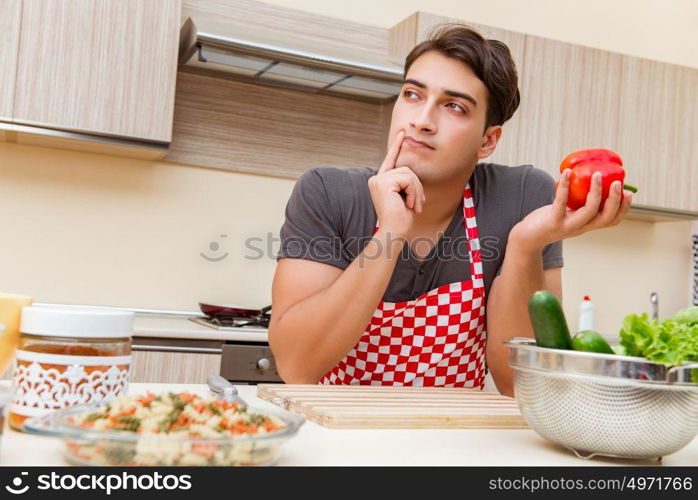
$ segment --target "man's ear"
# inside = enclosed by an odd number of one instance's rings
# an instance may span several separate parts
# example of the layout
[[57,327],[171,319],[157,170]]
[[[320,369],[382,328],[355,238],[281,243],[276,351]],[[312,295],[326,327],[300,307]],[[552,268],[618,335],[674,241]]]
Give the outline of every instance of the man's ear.
[[486,130],[482,140],[481,146],[479,150],[477,155],[478,159],[485,158],[489,156],[493,153],[500,138],[502,133],[502,125],[492,125]]

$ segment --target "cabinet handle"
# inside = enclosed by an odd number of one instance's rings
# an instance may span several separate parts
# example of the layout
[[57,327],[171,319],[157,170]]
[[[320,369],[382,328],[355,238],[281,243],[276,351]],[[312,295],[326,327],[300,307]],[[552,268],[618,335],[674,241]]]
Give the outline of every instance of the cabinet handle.
[[222,354],[222,348],[213,348],[191,347],[169,346],[147,345],[142,345],[132,344],[131,348],[134,351],[157,351],[170,352],[193,353],[199,353]]

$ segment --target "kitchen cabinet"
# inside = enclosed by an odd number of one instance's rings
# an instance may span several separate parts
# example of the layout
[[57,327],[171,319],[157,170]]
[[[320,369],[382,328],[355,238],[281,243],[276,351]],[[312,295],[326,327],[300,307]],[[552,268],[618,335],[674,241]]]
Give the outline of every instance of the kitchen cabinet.
[[[171,140],[180,22],[181,0],[101,0],[23,0],[22,6],[12,121],[17,127],[18,142],[32,142],[31,135],[48,137],[55,143],[65,143],[82,138],[88,150],[98,150],[102,142],[111,153],[130,144],[155,151],[159,145],[159,157]],[[50,131],[59,131],[65,134],[51,134]]]
[[527,36],[525,60],[522,69],[520,120],[527,125],[519,129],[520,163],[531,163],[558,177],[560,160],[571,151],[591,147],[605,147],[618,151],[624,159],[628,183],[640,187],[634,198],[634,205],[671,211],[698,211],[698,175],[694,174],[698,166],[698,70],[531,36]]
[[559,161],[570,151],[590,147],[608,147],[619,151],[625,160],[629,183],[639,185],[632,210],[636,214],[662,214],[672,217],[698,218],[698,69],[662,63],[421,12],[417,12],[388,30],[248,0],[149,0],[0,0],[0,63],[6,70],[0,77],[0,140],[145,158],[163,158],[170,162],[294,178],[317,164],[343,167],[378,166],[384,157],[393,103],[374,103],[269,86],[204,70],[177,66],[180,20],[189,17],[195,22],[220,22],[232,35],[240,28],[281,31],[313,45],[403,57],[439,23],[454,22],[469,24],[488,37],[506,42],[518,67],[522,104],[508,123],[495,153],[485,160],[510,165],[532,164],[557,178]]
[[130,375],[130,381],[134,382],[171,383],[205,383],[208,376],[218,374],[220,369],[221,355],[219,354],[184,352],[133,351],[132,356],[132,363]]
[[17,62],[17,52],[19,32],[19,23],[22,3],[21,0],[0,0],[0,68],[2,68],[0,75],[0,121],[11,121],[14,98],[15,77]]
[[132,362],[129,380],[133,382],[164,383],[206,383],[207,376],[220,374],[222,342],[213,340],[198,340],[134,337],[132,343]]
[[[522,99],[518,113],[523,126],[518,129],[519,164],[529,163],[548,172],[556,180],[559,176],[559,166],[562,159],[570,152],[591,147],[602,147],[622,151],[618,146],[617,133],[620,121],[618,109],[622,55],[609,52],[527,35],[524,62],[520,70]],[[628,179],[635,181],[633,168],[629,166]]]
[[622,59],[622,74],[618,110],[620,120],[616,142],[628,169],[631,173],[629,178],[640,187],[635,199],[638,203],[655,207],[698,211],[698,69],[667,64],[625,55]]

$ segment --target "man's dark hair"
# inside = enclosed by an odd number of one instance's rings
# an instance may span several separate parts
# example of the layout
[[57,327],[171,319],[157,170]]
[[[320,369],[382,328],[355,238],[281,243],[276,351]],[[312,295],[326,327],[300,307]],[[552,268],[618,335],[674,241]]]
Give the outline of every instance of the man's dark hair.
[[427,39],[415,46],[406,58],[404,70],[405,78],[410,67],[419,56],[431,51],[436,51],[447,57],[459,60],[466,64],[484,84],[488,90],[485,130],[492,125],[501,125],[511,118],[519,105],[520,97],[516,67],[508,47],[501,41],[485,38],[477,31],[466,25],[454,23],[439,24],[432,30]]

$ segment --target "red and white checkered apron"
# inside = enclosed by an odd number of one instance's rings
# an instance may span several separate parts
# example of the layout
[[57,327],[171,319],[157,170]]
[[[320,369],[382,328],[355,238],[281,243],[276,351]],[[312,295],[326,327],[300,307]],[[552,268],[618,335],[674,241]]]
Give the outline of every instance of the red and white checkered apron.
[[484,385],[486,332],[485,327],[485,294],[481,256],[472,192],[467,184],[464,193],[463,204],[465,227],[468,238],[471,280],[443,285],[424,294],[414,300],[394,303],[381,301],[358,343],[336,366],[321,379],[320,384],[390,385],[421,386],[470,387],[481,389]]

